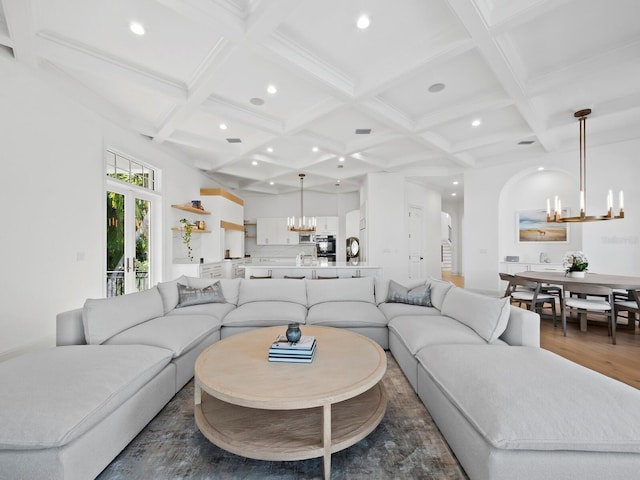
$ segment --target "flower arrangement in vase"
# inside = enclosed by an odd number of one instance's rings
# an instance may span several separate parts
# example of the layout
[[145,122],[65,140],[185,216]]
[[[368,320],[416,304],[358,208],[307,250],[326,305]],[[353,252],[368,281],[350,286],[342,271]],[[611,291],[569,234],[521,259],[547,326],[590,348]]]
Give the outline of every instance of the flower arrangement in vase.
[[589,265],[588,260],[585,254],[581,251],[575,251],[566,253],[563,259],[563,266],[565,269],[565,275],[576,277],[584,277]]

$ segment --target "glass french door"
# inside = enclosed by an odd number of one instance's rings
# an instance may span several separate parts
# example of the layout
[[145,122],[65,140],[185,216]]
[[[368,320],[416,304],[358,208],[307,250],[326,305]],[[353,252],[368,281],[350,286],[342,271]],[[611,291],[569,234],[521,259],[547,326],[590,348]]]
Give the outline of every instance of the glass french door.
[[106,296],[110,297],[145,290],[149,288],[153,271],[151,263],[153,257],[151,253],[153,244],[151,223],[152,217],[152,197],[130,189],[109,185],[106,194]]

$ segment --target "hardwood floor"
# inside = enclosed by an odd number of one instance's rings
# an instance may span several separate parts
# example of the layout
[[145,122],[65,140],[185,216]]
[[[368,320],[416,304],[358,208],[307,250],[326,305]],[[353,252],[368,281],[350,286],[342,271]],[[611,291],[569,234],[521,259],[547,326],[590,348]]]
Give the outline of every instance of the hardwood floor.
[[[581,332],[578,323],[574,321],[568,322],[566,338],[562,332],[561,323],[554,329],[552,319],[542,318],[541,323],[541,347],[579,364],[625,383],[634,387],[640,389],[640,330],[637,326],[633,329],[619,323],[617,328],[616,345],[612,344],[605,324],[598,322],[589,322],[587,332]],[[442,278],[464,288],[464,278],[442,271]]]

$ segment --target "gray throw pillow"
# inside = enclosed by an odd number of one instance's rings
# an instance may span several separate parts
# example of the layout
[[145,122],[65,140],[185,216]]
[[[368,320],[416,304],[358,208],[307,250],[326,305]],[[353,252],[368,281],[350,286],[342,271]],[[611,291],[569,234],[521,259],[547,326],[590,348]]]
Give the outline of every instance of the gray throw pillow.
[[177,283],[179,300],[176,308],[209,303],[225,303],[225,298],[222,291],[220,280],[203,288],[197,288]]
[[391,279],[389,282],[388,292],[386,302],[393,303],[402,303],[421,306],[430,307],[432,306],[430,296],[430,289],[429,285],[423,285],[410,289],[401,285]]

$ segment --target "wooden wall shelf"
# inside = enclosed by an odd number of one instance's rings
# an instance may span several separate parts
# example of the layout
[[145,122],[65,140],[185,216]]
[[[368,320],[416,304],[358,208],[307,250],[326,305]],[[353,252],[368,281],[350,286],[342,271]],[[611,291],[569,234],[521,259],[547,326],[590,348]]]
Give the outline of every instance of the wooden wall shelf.
[[244,231],[244,226],[239,224],[234,223],[222,220],[220,222],[220,228],[222,228],[230,230]]
[[[211,231],[209,230],[202,230],[193,228],[192,231],[192,233],[211,233]],[[172,227],[171,230],[174,231],[185,232],[186,230],[185,228],[181,227]]]
[[171,205],[171,207],[192,213],[196,214],[205,215],[209,215],[212,213],[208,211],[195,208],[189,205]]

